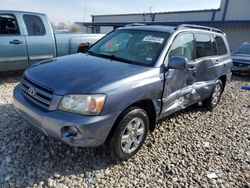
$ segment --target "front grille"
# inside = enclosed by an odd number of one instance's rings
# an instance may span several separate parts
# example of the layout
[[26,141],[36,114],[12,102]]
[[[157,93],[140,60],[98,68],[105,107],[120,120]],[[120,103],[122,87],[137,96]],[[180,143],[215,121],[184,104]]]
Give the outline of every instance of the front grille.
[[52,101],[53,95],[53,90],[50,89],[43,86],[33,81],[25,76],[23,79],[21,84],[22,92],[26,98],[32,102],[33,103],[47,110],[49,110]]
[[249,65],[249,64],[237,62],[233,62],[233,65],[239,67],[245,67]]

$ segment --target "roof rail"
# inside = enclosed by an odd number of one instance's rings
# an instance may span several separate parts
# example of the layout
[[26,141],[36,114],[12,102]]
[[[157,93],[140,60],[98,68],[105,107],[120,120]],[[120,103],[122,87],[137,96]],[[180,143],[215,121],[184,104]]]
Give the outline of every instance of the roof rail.
[[183,28],[186,28],[199,29],[205,30],[213,32],[215,32],[223,34],[225,33],[220,30],[215,28],[203,26],[198,25],[186,24],[182,24],[178,26],[177,25],[176,30]]
[[132,24],[127,24],[126,27],[129,26],[145,26],[147,24],[143,23],[130,23]]

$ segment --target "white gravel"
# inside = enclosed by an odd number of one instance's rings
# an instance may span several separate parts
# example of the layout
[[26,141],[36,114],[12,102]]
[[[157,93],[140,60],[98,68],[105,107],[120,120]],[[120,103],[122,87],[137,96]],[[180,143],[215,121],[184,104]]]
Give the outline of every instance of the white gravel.
[[12,104],[12,90],[19,81],[21,74],[14,73],[10,74],[0,74],[0,187],[57,187],[61,188],[72,187],[174,187],[221,187],[225,188],[250,187],[250,92],[240,90],[241,85],[250,85],[250,78],[235,76],[225,90],[220,104],[212,113],[200,108],[190,108],[174,115],[161,122],[153,133],[149,135],[145,145],[139,153],[129,161],[118,164],[114,164],[109,157],[108,153],[102,148],[95,149],[73,148],[59,141],[45,137],[39,132],[27,125],[14,110]]

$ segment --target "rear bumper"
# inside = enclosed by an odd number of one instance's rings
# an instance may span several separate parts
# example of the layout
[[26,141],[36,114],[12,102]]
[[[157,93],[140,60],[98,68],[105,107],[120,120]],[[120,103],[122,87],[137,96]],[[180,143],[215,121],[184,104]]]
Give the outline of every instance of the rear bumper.
[[[52,111],[44,111],[26,99],[22,94],[20,90],[19,84],[14,90],[13,96],[13,100],[14,106],[17,111],[27,122],[35,127],[41,131],[47,136],[59,139],[68,144],[72,146],[89,147],[98,147],[104,143],[119,113],[115,113],[102,116],[85,116],[64,112],[58,110]],[[62,133],[62,129],[70,126],[74,126],[78,131],[77,136],[65,137]]]

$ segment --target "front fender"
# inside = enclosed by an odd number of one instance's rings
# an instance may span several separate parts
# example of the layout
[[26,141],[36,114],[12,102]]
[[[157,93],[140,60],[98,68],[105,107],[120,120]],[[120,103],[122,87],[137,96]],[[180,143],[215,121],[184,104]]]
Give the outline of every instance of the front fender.
[[159,74],[157,74],[157,76],[146,78],[148,79],[143,79],[121,85],[117,88],[115,88],[108,92],[106,101],[105,106],[103,110],[103,114],[107,114],[120,111],[124,111],[126,108],[139,101],[146,100],[151,100],[154,104],[157,115],[161,110],[161,100],[164,82],[159,76]]

